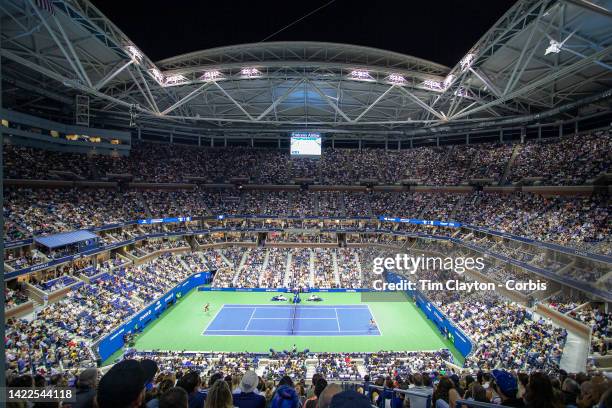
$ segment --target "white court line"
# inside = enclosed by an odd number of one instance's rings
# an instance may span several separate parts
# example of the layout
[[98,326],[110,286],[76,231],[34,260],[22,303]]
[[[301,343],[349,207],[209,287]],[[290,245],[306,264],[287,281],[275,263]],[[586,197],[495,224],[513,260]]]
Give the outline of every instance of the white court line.
[[366,305],[372,318],[376,323],[376,327],[380,335],[382,336],[382,330],[379,325],[378,322],[378,321],[375,317],[370,307],[370,305],[366,304]]
[[[329,318],[309,317],[297,317],[293,319],[294,320],[335,320],[337,319],[333,317]],[[252,318],[252,320],[292,320],[290,317],[261,317],[259,318]]]
[[338,309],[335,309],[336,320],[338,329],[338,332],[342,332],[342,330],[340,328],[338,313]]
[[223,306],[218,310],[217,311],[213,317],[208,323],[204,329],[204,330],[202,333],[203,337],[204,336],[206,331],[207,331],[209,326],[215,321],[219,313],[223,310],[225,306]]
[[247,324],[243,330],[246,331],[248,331],[248,327],[250,324],[257,309],[257,307],[254,307],[250,317],[247,323]]
[[[367,305],[348,305],[328,306],[306,305],[298,305],[298,308],[310,308],[320,310],[325,310],[340,309],[344,310],[349,309],[362,310],[370,307]],[[257,304],[249,305],[233,305],[227,304],[222,307],[230,309],[236,308],[236,309],[257,307],[258,308],[266,309],[269,308],[279,309],[286,308],[291,309],[294,307],[291,305],[261,305]]]
[[[297,333],[315,333],[323,332],[338,333],[338,330],[301,330]],[[207,330],[210,332],[243,332],[243,329],[214,329],[212,330]],[[252,329],[248,332],[278,332],[287,333],[287,330],[274,330]],[[362,330],[343,330],[342,333],[350,332],[367,333]]]

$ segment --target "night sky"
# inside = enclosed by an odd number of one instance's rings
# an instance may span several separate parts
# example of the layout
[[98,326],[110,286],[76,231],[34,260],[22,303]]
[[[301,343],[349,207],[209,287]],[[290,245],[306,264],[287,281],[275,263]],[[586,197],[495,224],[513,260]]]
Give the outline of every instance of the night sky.
[[[515,2],[507,0],[469,0],[423,1],[408,0],[357,2],[346,0],[337,0],[321,10],[268,40],[273,41],[319,41],[355,44],[390,50],[437,62],[451,67],[455,65],[470,48]],[[130,38],[150,58],[155,61],[189,52],[215,47],[260,41],[278,30],[328,2],[329,0],[307,2],[270,0],[257,2],[236,0],[165,1],[93,0],[94,4]]]

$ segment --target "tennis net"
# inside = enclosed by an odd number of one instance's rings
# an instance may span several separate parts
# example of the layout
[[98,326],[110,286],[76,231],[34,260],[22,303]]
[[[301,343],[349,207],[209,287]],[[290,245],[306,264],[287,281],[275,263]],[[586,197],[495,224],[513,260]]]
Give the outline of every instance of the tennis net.
[[295,324],[297,309],[297,303],[294,303],[293,310],[292,310],[291,329],[291,333],[293,336],[295,329]]

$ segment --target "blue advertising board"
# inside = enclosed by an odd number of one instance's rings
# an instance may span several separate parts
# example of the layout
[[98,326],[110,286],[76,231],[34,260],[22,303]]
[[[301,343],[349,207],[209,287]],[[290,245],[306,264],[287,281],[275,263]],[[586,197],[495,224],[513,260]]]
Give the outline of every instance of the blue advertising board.
[[[442,333],[446,334],[463,357],[469,356],[473,349],[473,341],[460,329],[442,312],[419,290],[412,291],[408,290],[407,292],[416,299],[417,306],[423,311],[427,318],[435,324]],[[387,272],[385,276],[388,282],[395,283],[399,283],[403,278],[393,273]]]
[[178,299],[185,295],[195,287],[210,282],[210,272],[201,272],[193,275],[186,279],[164,295],[131,317],[125,322],[99,341],[97,345],[97,352],[101,359],[105,360],[118,350],[124,345],[124,335],[130,333],[141,330],[151,322],[158,318],[160,314]]

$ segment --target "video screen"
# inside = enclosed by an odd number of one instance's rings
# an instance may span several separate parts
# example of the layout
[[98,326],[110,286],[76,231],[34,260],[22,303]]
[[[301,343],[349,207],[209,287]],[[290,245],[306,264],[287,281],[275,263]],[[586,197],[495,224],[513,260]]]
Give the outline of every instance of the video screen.
[[321,156],[321,134],[317,132],[294,132],[291,134],[290,151],[291,157],[296,157],[317,158]]

